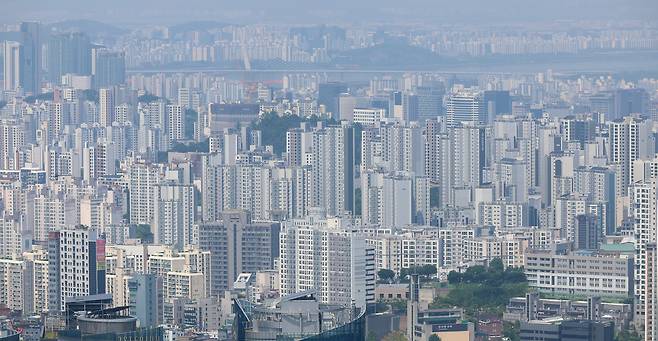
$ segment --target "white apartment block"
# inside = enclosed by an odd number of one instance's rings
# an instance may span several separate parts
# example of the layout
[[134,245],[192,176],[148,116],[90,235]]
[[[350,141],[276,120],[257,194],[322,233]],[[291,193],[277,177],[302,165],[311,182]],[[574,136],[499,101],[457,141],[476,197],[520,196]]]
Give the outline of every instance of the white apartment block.
[[372,126],[380,122],[385,117],[386,113],[386,109],[368,108],[355,108],[353,111],[353,122],[358,123],[364,126]]
[[193,186],[172,183],[157,185],[156,192],[154,216],[152,229],[155,243],[173,246],[180,250],[197,244],[196,236],[193,229],[195,212],[194,195],[194,190]]
[[25,297],[25,313],[33,313],[37,314],[49,311],[49,265],[48,256],[45,250],[37,249],[23,254],[23,258],[25,265],[24,287]]
[[332,304],[349,305],[353,303],[359,308],[363,308],[374,299],[374,275],[375,265],[374,252],[368,250],[364,236],[352,231],[352,224],[344,218],[325,218],[322,213],[313,213],[305,219],[296,219],[285,221],[280,234],[280,255],[279,266],[281,295],[283,296],[303,291],[315,290],[323,303]]
[[185,298],[193,300],[198,299],[202,299],[208,297],[206,287],[206,279],[203,273],[177,272],[171,271],[173,272],[167,272],[163,277],[163,299],[165,302],[169,302],[173,299],[178,298]]
[[405,173],[387,173],[371,171],[366,171],[361,173],[361,182],[362,222],[366,224],[378,225],[385,228],[398,227],[403,227],[413,224],[425,225],[430,223],[429,181],[428,177]]
[[658,281],[658,250],[655,243],[646,245],[646,263],[645,265],[647,270],[645,280],[646,290],[644,294],[645,299],[644,310],[644,321],[638,319],[636,322],[643,322],[644,332],[645,338],[648,340],[656,340],[658,337]]
[[7,216],[0,217],[0,257],[6,258],[10,258],[18,256],[22,253],[22,240],[23,238],[21,230],[23,224],[19,221]]
[[461,241],[467,239],[473,239],[478,234],[475,228],[460,227],[458,228],[443,228],[438,230],[438,237],[442,242],[441,254],[442,263],[440,264],[441,268],[447,269],[455,269],[462,264],[460,264],[460,259]]
[[461,245],[461,251],[458,252],[460,259],[459,264],[465,264],[482,262],[486,263],[496,258],[500,258],[504,265],[518,267],[523,266],[523,259],[525,251],[530,243],[528,239],[520,238],[477,237],[472,239],[463,239]]
[[548,249],[529,249],[525,251],[524,267],[529,286],[543,292],[549,293],[582,296],[596,296],[626,298],[632,295],[633,282],[632,263],[631,258],[624,256],[605,256],[592,253],[579,252],[558,252]]
[[0,259],[0,303],[13,311],[26,311],[26,305],[25,296],[28,294],[24,287],[25,282],[25,262],[21,260]]
[[[190,285],[196,285],[196,281],[200,278],[203,280],[202,293],[203,297],[210,297],[211,282],[211,255],[209,251],[202,251],[194,249],[195,250],[188,250],[176,253],[169,251],[163,254],[153,255],[148,257],[147,264],[148,272],[164,278],[170,273],[175,273],[176,275],[172,277],[178,281],[184,274],[188,274],[189,280]],[[194,290],[198,289],[197,285]],[[199,273],[201,277],[197,277]]]
[[108,274],[114,273],[116,268],[122,268],[137,273],[145,273],[149,271],[149,258],[155,256],[169,254],[172,252],[170,246],[151,244],[145,245],[114,245],[108,246],[106,261]]
[[626,196],[628,186],[635,182],[632,178],[631,166],[635,160],[642,159],[650,159],[654,157],[655,149],[654,144],[650,140],[651,122],[649,121],[632,117],[625,117],[625,118],[613,121],[608,124],[609,137],[608,141],[609,155],[608,161],[615,166],[616,174],[616,193],[621,196]]
[[478,224],[485,226],[494,226],[497,230],[515,228],[526,226],[527,219],[523,219],[527,216],[527,207],[523,203],[495,202],[485,202],[478,205],[479,214],[478,215]]
[[[573,195],[560,198],[556,201],[555,214],[555,226],[560,229],[562,238],[571,241],[576,241],[576,218],[578,215],[589,214],[605,217],[606,213],[606,205],[602,202],[591,202],[584,196],[579,196]],[[605,226],[602,226],[602,233],[606,231]]]
[[[533,234],[531,230],[526,233],[515,233],[511,232],[494,236],[479,236],[485,232],[480,228],[459,228],[439,229],[418,227],[394,234],[368,235],[368,243],[374,247],[377,270],[386,269],[392,270],[399,274],[401,269],[415,266],[432,265],[436,267],[438,273],[446,273],[451,270],[474,264],[486,263],[496,258],[500,258],[505,266],[513,266],[518,267],[523,265],[523,256],[525,251],[533,242],[534,238],[541,239],[541,233]],[[536,243],[541,244],[537,239]]]
[[98,237],[98,232],[93,229],[80,228],[71,230],[64,229],[50,233],[48,241],[49,283],[49,308],[64,310],[67,298],[105,293],[105,241]]
[[180,105],[167,105],[166,110],[167,121],[166,131],[168,138],[169,146],[172,147],[175,142],[179,141],[184,139],[185,135],[185,127],[184,108]]
[[128,181],[130,194],[130,222],[133,224],[151,224],[154,216],[156,207],[155,203],[157,190],[157,186],[160,181],[160,173],[157,167],[144,163],[134,163],[129,170],[129,177]]
[[104,127],[110,126],[114,122],[115,106],[115,101],[114,90],[105,88],[103,89],[99,89],[99,124]]
[[446,103],[446,121],[448,125],[457,125],[464,122],[487,123],[487,114],[483,99],[482,94],[475,90],[471,89],[463,89],[450,95]]
[[652,253],[647,252],[648,245],[655,244],[657,240],[658,208],[656,190],[656,183],[653,179],[651,182],[639,182],[634,184],[629,187],[629,194],[632,206],[632,211],[631,213],[634,220],[633,230],[635,239],[634,276],[635,282],[634,287],[636,322],[640,324],[644,323],[645,319],[645,312],[652,307],[645,306],[648,298],[647,295],[650,290],[648,287],[649,274],[651,270],[647,268],[647,264],[651,262],[649,258]]
[[48,233],[59,228],[64,228],[66,224],[64,202],[58,198],[51,198],[43,195],[34,198],[33,201],[34,204],[33,225],[34,230],[33,235],[33,239],[44,241],[48,239]]

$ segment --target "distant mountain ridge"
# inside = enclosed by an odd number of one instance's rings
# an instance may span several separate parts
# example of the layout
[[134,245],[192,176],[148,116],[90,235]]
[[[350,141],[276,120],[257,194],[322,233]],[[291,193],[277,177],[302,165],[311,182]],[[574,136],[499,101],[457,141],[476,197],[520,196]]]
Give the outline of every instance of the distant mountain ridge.
[[192,21],[179,24],[173,25],[169,27],[169,31],[172,36],[178,34],[190,32],[195,31],[208,31],[214,29],[219,29],[224,27],[230,25],[230,24],[217,21],[205,20],[207,21]]
[[443,58],[426,49],[409,45],[407,43],[397,42],[386,42],[370,47],[345,51],[333,56],[333,63],[337,65],[356,65],[365,67],[370,66],[381,67],[401,65],[417,66],[422,65],[435,64],[443,60]]
[[49,30],[63,32],[67,32],[74,31],[83,32],[91,36],[100,35],[106,35],[115,36],[125,34],[129,32],[129,30],[105,23],[92,20],[64,20],[66,21],[57,22],[47,26]]

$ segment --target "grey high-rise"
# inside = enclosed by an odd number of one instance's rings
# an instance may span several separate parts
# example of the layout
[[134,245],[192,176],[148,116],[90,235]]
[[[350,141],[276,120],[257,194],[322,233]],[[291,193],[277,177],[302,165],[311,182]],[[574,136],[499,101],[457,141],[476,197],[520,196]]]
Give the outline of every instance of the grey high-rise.
[[505,114],[512,114],[512,102],[509,91],[484,91],[484,104],[489,116],[494,117],[498,115]]
[[4,88],[5,91],[12,91],[22,86],[22,81],[21,77],[22,73],[22,67],[21,62],[23,54],[23,48],[20,43],[12,41],[7,41],[2,44],[4,58],[3,62]]
[[240,273],[271,269],[279,252],[279,233],[280,227],[278,223],[268,222],[252,222],[248,212],[240,210],[224,211],[220,221],[204,223],[199,225],[199,246],[202,250],[211,251],[211,295],[216,296],[221,296],[224,290],[231,289],[235,280]]
[[615,97],[614,101],[615,105],[615,118],[621,118],[633,114],[648,114],[649,95],[645,89],[639,88],[634,88],[632,89],[618,89],[615,93]]
[[66,74],[87,75],[91,75],[91,44],[89,39],[84,33],[66,33],[52,36],[48,46],[48,79],[53,83],[58,85],[61,81],[61,77]]
[[446,103],[446,123],[450,126],[454,126],[464,122],[470,122],[486,124],[489,119],[482,96],[480,92],[469,89],[465,90],[459,91],[450,95]]
[[107,87],[123,84],[125,81],[125,56],[124,52],[115,52],[102,48],[97,48],[92,51],[92,63],[91,68],[94,79],[94,85],[96,88]]
[[327,83],[323,83],[319,85],[318,105],[325,105],[326,111],[331,113],[333,118],[338,119],[339,111],[338,100],[341,93],[346,93],[348,90],[346,84],[338,82],[331,82]]
[[41,45],[41,25],[37,22],[24,22],[20,24],[20,29],[22,44],[22,59],[21,71],[22,87],[26,93],[36,94],[40,93],[41,87],[42,46]]

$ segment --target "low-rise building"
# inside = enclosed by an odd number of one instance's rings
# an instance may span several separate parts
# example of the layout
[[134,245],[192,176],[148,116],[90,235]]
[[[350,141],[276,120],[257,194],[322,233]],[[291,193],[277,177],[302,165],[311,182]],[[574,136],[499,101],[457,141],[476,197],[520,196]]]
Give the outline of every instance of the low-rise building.
[[364,340],[366,335],[365,330],[365,312],[363,311],[357,316],[352,308],[340,305],[324,304],[314,291],[305,291],[286,296],[266,305],[255,305],[247,301],[237,299],[233,301],[233,310],[235,314],[235,320],[233,324],[234,334],[238,340],[251,340],[272,341],[285,339],[310,340],[338,339],[343,340]]
[[526,250],[524,258],[524,267],[529,286],[537,289],[541,292],[559,295],[576,296],[593,296],[627,298],[633,294],[633,265],[632,258],[624,255],[614,256],[588,251],[571,251],[567,249],[559,249],[555,247],[551,249],[538,249],[534,248]]
[[421,301],[419,275],[412,275],[409,290],[410,297],[407,303],[407,339],[411,341],[426,340],[432,335],[436,335],[442,340],[467,341],[473,341],[475,338],[475,327],[473,323],[465,320],[461,309],[429,309],[427,301]]
[[511,298],[503,315],[504,321],[525,321],[561,318],[566,319],[576,319],[580,320],[587,319],[598,321],[608,321],[613,322],[617,330],[622,330],[628,327],[632,321],[633,315],[633,304],[619,303],[603,302],[600,297],[590,297],[586,300],[575,300],[547,299],[539,298],[538,292],[528,294],[524,297],[517,297]]
[[569,341],[573,340],[606,341],[610,341],[614,340],[614,324],[610,322],[600,322],[588,320],[569,320],[556,319],[552,320],[545,320],[539,321],[521,322],[520,329],[520,341]]
[[375,299],[378,301],[384,301],[405,300],[409,299],[409,284],[378,284],[375,289]]

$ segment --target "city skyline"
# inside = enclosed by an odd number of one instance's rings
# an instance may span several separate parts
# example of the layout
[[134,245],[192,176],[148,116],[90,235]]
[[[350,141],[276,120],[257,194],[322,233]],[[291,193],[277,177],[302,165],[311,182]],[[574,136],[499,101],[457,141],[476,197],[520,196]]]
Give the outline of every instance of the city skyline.
[[181,341],[331,340],[468,341],[658,341],[658,7],[655,1],[595,0],[536,2],[516,0],[455,2],[430,0],[337,2],[281,1],[116,1],[110,4],[81,1],[6,0],[0,12],[0,309],[0,341],[86,340]]

